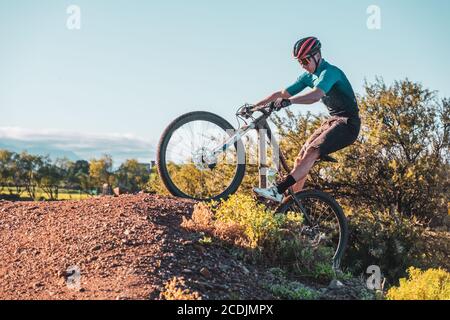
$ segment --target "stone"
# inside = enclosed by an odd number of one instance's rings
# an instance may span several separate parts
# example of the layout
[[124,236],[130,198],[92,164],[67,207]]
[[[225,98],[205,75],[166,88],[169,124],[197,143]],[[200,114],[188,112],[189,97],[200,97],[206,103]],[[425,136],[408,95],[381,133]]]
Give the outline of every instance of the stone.
[[335,279],[331,281],[328,287],[328,288],[332,290],[341,289],[345,287],[345,285],[341,282],[338,280]]
[[250,271],[244,266],[242,266],[242,269],[246,275],[249,275],[250,273]]
[[34,284],[34,288],[40,288],[44,287],[44,284],[40,282],[38,282]]
[[200,272],[205,278],[209,278],[211,277],[211,273],[210,272],[206,267],[203,267],[200,271]]
[[197,245],[194,245],[194,247],[199,253],[204,254],[206,253],[206,250],[203,246],[199,245],[195,244]]
[[120,189],[121,188],[117,187],[113,189],[113,193],[115,197],[119,197],[121,193],[120,190]]

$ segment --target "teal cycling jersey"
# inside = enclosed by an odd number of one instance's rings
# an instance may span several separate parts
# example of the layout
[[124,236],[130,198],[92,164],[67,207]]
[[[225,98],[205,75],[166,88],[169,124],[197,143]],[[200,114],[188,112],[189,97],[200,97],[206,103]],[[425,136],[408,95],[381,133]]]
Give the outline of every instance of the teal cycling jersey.
[[295,96],[306,88],[320,88],[325,94],[321,101],[327,106],[331,116],[337,116],[353,118],[359,117],[359,111],[355,94],[350,83],[342,70],[322,59],[322,61],[314,74],[311,74],[307,72],[303,73],[293,85],[289,86],[286,90],[291,96]]

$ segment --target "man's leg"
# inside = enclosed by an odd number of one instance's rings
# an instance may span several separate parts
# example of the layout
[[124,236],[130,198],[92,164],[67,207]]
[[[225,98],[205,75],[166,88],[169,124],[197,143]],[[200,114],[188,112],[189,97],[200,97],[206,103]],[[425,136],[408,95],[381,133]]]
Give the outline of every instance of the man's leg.
[[[321,125],[307,140],[300,151],[298,156],[296,160],[295,166],[291,174],[295,178],[297,182],[292,187],[293,192],[297,193],[302,191],[306,181],[308,173],[315,162],[320,156],[320,153],[316,147],[311,147],[315,140],[319,138],[328,128],[328,122],[326,121],[321,124]],[[298,175],[295,174],[296,171],[300,172],[300,167],[304,165],[302,163],[307,155],[309,149],[309,153],[308,157],[316,158],[311,164],[309,162],[313,160],[309,159],[307,164],[306,162],[305,167],[308,168],[306,174],[303,178],[297,179]],[[316,157],[315,150],[318,152]]]
[[295,194],[301,192],[303,189],[307,179],[307,177],[304,178],[296,182],[296,184],[292,186],[292,189]]
[[357,137],[354,133],[350,132],[346,124],[346,118],[341,120],[337,119],[323,123],[321,127],[310,137],[303,147],[297,159],[295,167],[291,173],[282,181],[272,188],[264,189],[255,188],[253,191],[263,197],[272,199],[276,201],[281,202],[283,194],[292,186],[297,193],[303,189],[308,173],[320,157],[320,149],[325,154],[329,154],[339,150],[353,143]]
[[[294,177],[294,173],[298,167],[299,168],[302,164],[303,160],[306,156],[307,152],[305,152],[309,149],[313,149],[309,152],[311,152],[318,149],[309,146],[311,142],[312,141],[308,141],[303,147],[298,156],[296,160],[295,167],[291,173]],[[301,180],[295,180],[297,181],[295,185],[291,187],[293,191],[295,193],[301,192],[303,189],[307,179],[307,174],[305,177],[300,179]],[[315,136],[316,135],[312,136],[310,140],[313,140],[317,137]],[[320,151],[317,157],[317,160],[320,156]],[[311,155],[314,156],[316,155]]]
[[[294,193],[297,193],[302,191],[305,183],[307,179],[307,177],[306,177],[302,179],[301,179],[296,182],[296,184],[291,187]],[[295,168],[299,167],[301,164],[306,153],[302,148],[302,150],[296,160],[296,163],[294,169],[291,173],[291,176],[295,169]]]
[[342,149],[351,144],[357,139],[357,135],[351,134],[348,128],[346,119],[342,118],[331,122],[327,122],[321,126],[321,128],[314,134],[312,138],[302,149],[300,153],[295,167],[291,174],[297,182],[292,188],[295,193],[302,191],[307,178],[308,173],[320,156],[319,146],[327,154],[329,154]]
[[295,167],[291,173],[291,176],[297,181],[293,188],[293,192],[300,192],[303,188],[309,172],[319,158],[320,156],[320,150],[317,148],[311,147],[306,150],[301,161],[298,161]]
[[320,151],[316,148],[312,147],[307,149],[301,162],[297,163],[293,171],[282,181],[275,186],[266,189],[262,188],[254,188],[253,191],[258,195],[264,198],[279,202],[283,201],[283,195],[289,188],[293,186],[297,183],[303,184],[310,170],[320,155]]

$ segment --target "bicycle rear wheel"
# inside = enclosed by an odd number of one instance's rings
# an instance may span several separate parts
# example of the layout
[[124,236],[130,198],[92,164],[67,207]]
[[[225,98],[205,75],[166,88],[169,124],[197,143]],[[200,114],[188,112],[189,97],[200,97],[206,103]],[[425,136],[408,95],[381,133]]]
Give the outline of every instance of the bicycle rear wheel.
[[211,151],[223,145],[234,132],[232,125],[217,115],[207,112],[193,112],[184,115],[173,121],[165,130],[160,140],[157,153],[158,170],[162,181],[170,193],[175,196],[203,201],[216,200],[221,200],[236,192],[245,174],[245,152],[241,139],[211,161]]
[[308,190],[296,194],[295,196],[300,206],[290,197],[276,210],[281,213],[294,212],[301,213],[304,217],[304,226],[302,229],[302,235],[306,236],[311,242],[315,246],[323,248],[327,248],[334,253],[332,260],[333,266],[336,271],[340,266],[340,262],[344,254],[348,239],[348,229],[347,220],[340,205],[330,196],[323,192],[315,190]]

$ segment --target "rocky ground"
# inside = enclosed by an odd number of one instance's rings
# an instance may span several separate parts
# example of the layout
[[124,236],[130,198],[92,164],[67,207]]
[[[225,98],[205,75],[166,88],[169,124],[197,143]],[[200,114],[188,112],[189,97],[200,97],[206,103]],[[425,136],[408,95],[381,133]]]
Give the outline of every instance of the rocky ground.
[[[187,232],[180,225],[183,216],[187,217],[191,215],[195,202],[175,198],[144,194],[97,198],[81,201],[51,202],[16,202],[0,201],[0,299],[160,299],[166,283],[175,277],[185,280],[186,288],[193,292],[198,292],[202,299],[275,299],[266,284],[274,281],[272,274],[258,267],[246,264],[236,258],[226,249],[217,245],[202,244],[199,235]],[[354,286],[346,285],[334,282],[331,286],[320,289],[326,299],[348,298],[357,298],[357,292],[352,294]]]

